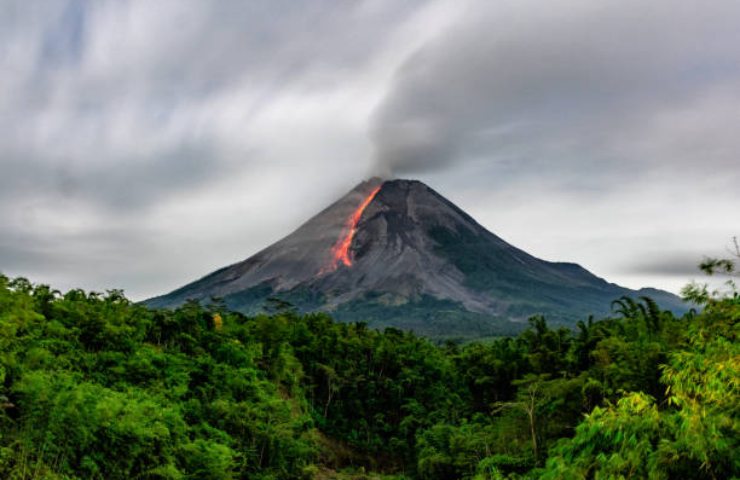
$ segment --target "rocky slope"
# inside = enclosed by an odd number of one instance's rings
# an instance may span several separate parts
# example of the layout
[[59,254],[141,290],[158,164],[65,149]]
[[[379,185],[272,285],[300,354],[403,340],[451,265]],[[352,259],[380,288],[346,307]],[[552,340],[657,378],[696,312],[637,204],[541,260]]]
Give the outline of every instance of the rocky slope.
[[608,314],[611,301],[623,295],[638,296],[648,294],[664,307],[679,311],[685,308],[673,294],[656,290],[632,291],[601,279],[576,264],[547,262],[534,257],[502,240],[432,189],[419,181],[372,179],[362,183],[288,236],[246,260],[224,268],[168,294],[146,301],[152,307],[174,307],[192,298],[206,303],[213,297],[220,297],[232,308],[248,313],[259,311],[269,297],[277,297],[305,310],[327,310],[340,320],[368,322],[372,326],[394,326],[437,337],[472,337],[515,332],[524,326],[529,315],[543,314],[553,323],[572,324],[590,314]]

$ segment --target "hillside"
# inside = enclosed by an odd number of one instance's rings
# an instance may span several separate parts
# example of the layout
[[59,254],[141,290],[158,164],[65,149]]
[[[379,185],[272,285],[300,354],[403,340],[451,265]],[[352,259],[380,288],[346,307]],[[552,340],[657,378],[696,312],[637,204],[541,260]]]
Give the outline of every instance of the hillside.
[[[530,316],[544,313],[551,322],[573,326],[576,319],[608,314],[611,301],[626,295],[637,298],[647,292],[629,290],[601,279],[576,264],[549,262],[537,258],[509,244],[484,228],[462,210],[421,182],[409,180],[383,181],[376,178],[362,183],[286,237],[246,260],[218,270],[168,294],[148,300],[146,304],[153,307],[177,307],[190,298],[207,303],[213,297],[219,297],[232,309],[246,313],[256,313],[264,307],[266,299],[276,297],[295,305],[302,311],[327,311],[340,321],[365,321],[374,327],[392,326],[434,337],[474,337],[521,332]],[[649,295],[666,308],[679,312],[686,310],[679,297],[652,288]]]
[[657,478],[704,479],[731,478],[740,475],[738,399],[740,296],[705,300],[703,312],[677,317],[647,301],[639,304],[623,300],[618,317],[579,323],[577,331],[549,326],[543,318],[534,318],[520,336],[490,342],[439,346],[399,329],[373,330],[362,324],[337,323],[325,314],[298,315],[290,310],[250,317],[218,307],[204,308],[192,302],[173,310],[152,310],[130,302],[117,291],[100,294],[75,290],[62,294],[45,286],[0,276],[0,478],[28,479],[283,479],[320,480],[417,479],[434,480],[467,479]]

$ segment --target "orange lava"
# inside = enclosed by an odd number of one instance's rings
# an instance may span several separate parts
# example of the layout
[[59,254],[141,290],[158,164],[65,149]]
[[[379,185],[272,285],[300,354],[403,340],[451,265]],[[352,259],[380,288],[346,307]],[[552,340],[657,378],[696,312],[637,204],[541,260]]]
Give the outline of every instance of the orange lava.
[[336,270],[340,262],[348,267],[352,266],[352,261],[349,254],[349,250],[356,232],[358,223],[364,211],[374,198],[382,186],[378,186],[369,193],[348,219],[342,234],[331,250],[332,254],[332,261],[331,270]]

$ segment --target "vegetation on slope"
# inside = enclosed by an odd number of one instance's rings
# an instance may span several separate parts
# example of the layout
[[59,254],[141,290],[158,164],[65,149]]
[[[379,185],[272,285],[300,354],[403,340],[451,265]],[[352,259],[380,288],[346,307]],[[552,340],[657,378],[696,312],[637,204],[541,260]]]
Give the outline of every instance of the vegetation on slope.
[[0,276],[0,479],[87,479],[372,478],[364,470],[421,479],[580,478],[728,478],[740,475],[738,395],[740,297],[735,290],[721,297],[696,287],[686,291],[705,308],[678,318],[647,300],[619,299],[610,318],[580,321],[575,331],[549,327],[543,317],[530,319],[530,328],[519,336],[482,343],[437,345],[396,328],[377,332],[363,324],[338,324],[325,314],[300,315],[281,304],[273,314],[249,317],[231,312],[217,302],[205,307],[190,303],[174,311],[152,310],[130,302],[118,291],[99,294],[73,290],[62,295],[45,286]]

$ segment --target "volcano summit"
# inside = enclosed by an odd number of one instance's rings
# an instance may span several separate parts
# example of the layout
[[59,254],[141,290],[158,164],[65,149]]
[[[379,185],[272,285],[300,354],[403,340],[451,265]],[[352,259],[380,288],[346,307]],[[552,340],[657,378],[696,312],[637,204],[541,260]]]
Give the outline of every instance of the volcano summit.
[[477,223],[474,219],[423,183],[411,180],[383,180],[374,178],[362,183],[286,237],[244,261],[225,267],[168,294],[145,301],[151,307],[175,307],[190,299],[208,303],[212,297],[221,298],[230,308],[247,313],[255,313],[263,308],[268,297],[277,297],[305,311],[322,309],[341,321],[364,321],[374,327],[393,326],[436,337],[472,337],[515,332],[523,327],[530,316],[543,313],[550,322],[570,325],[590,314],[608,314],[611,301],[625,295],[648,295],[666,309],[685,310],[679,298],[667,292],[653,289],[630,290],[605,281],[576,264],[549,262],[534,257],[504,241]]

